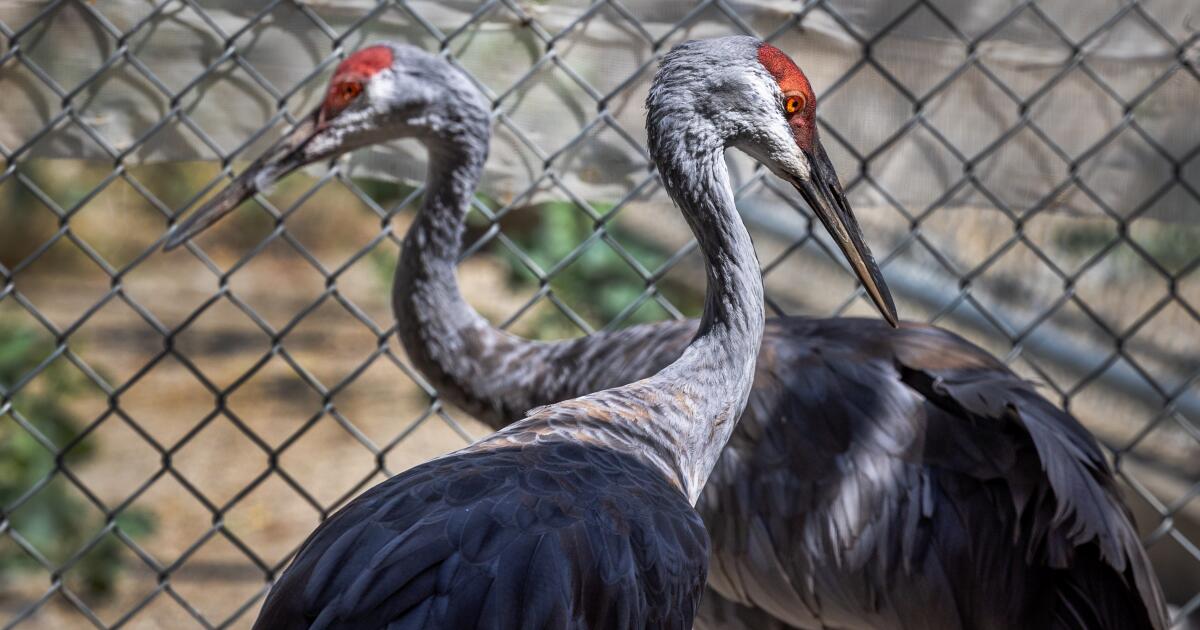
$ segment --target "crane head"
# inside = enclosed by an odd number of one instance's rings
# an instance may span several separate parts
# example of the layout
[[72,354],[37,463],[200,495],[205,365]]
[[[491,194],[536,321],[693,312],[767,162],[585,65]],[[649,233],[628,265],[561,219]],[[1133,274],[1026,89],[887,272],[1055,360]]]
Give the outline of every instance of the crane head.
[[821,142],[816,119],[817,102],[807,78],[792,59],[776,47],[751,37],[736,36],[686,42],[666,54],[648,98],[648,130],[651,152],[657,155],[710,149],[688,146],[714,143],[743,150],[797,190],[823,224],[885,320],[895,326],[898,320],[893,299],[848,203],[835,170]]
[[802,160],[789,179],[814,211],[845,255],[868,294],[886,320],[893,326],[897,326],[897,314],[893,300],[869,249],[865,243],[856,219],[849,206],[838,177],[826,152],[819,139],[816,118],[816,99],[807,78],[791,58],[779,49],[767,43],[761,43],[757,50],[757,60],[777,82],[783,116]]
[[177,247],[216,222],[255,194],[268,189],[275,181],[308,164],[331,158],[361,147],[403,137],[430,141],[456,134],[466,134],[474,142],[487,142],[489,120],[487,103],[462,72],[443,58],[406,45],[380,44],[360,49],[343,60],[334,71],[322,102],[226,187],[184,221],[173,227],[164,244],[166,251]]

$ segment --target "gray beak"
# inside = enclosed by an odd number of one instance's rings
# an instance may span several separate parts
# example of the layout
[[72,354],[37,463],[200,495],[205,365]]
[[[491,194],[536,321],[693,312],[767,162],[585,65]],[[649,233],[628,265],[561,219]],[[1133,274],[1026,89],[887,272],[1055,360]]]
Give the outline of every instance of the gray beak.
[[304,118],[287,134],[255,161],[251,166],[183,222],[173,226],[162,248],[167,251],[177,247],[215,223],[236,208],[243,202],[281,178],[312,161],[304,156],[303,148],[319,130],[318,110]]
[[821,221],[848,261],[855,274],[886,321],[894,327],[898,325],[898,318],[892,297],[870,250],[864,242],[861,231],[846,199],[835,171],[822,145],[816,140],[812,153],[806,152],[812,169],[810,178],[806,181],[796,178],[792,180],[793,185],[801,194]]

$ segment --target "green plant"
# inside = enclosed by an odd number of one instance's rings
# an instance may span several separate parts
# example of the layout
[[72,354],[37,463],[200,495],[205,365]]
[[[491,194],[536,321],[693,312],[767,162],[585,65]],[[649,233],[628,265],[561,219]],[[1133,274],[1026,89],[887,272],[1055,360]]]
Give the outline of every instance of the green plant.
[[[1196,244],[1200,239],[1200,227],[1142,218],[1130,224],[1128,239],[1138,244],[1143,252],[1168,270],[1174,272],[1191,263],[1197,256]],[[1105,247],[1116,238],[1116,229],[1109,225],[1086,225],[1059,230],[1055,237],[1058,246],[1068,252],[1089,255]],[[1114,269],[1125,274],[1148,268],[1140,255],[1127,247],[1118,247],[1109,256]]]
[[[578,258],[557,273],[550,281],[555,293],[593,325],[602,326],[612,321],[640,296],[646,288],[644,282],[615,250],[604,242],[593,242]],[[550,201],[512,212],[534,217],[534,221],[505,226],[505,231],[538,266],[545,271],[556,265],[592,234],[595,228],[593,221],[569,201]],[[605,226],[610,235],[632,256],[652,271],[665,262],[669,255],[648,241],[614,223]],[[578,335],[578,330],[558,316],[556,309],[544,309],[534,323],[534,336],[541,338]],[[674,304],[686,313],[699,310],[703,295],[688,288],[663,283],[658,288]],[[524,264],[504,246],[495,241],[491,247],[494,253],[506,259],[510,267],[509,283],[514,286],[531,285],[537,281],[524,270]],[[618,323],[624,326],[660,320],[665,314],[648,300]],[[592,207],[602,213],[612,209],[609,204],[591,203]]]
[[[58,564],[70,558],[86,545],[102,526],[99,515],[95,510],[88,511],[70,490],[70,482],[56,472],[56,455],[14,420],[0,417],[0,513],[9,520],[9,526],[52,562]],[[60,447],[68,443],[79,433],[79,422],[68,409],[68,402],[85,390],[87,378],[60,360],[45,366],[36,388],[25,386],[14,396],[20,399],[13,403],[33,428],[52,443]],[[53,345],[31,328],[0,320],[0,384],[6,391],[50,354]],[[107,535],[69,571],[68,575],[91,594],[104,595],[112,591],[121,569],[120,554],[122,543]],[[32,557],[15,545],[2,545],[0,549],[0,583],[40,566]],[[154,529],[154,521],[148,512],[128,509],[116,516],[116,525],[130,536],[144,536]],[[63,464],[73,468],[96,455],[94,443],[84,439],[64,454]],[[11,506],[48,475],[51,481],[9,513]]]
[[[603,326],[616,318],[644,292],[646,286],[623,258],[606,243],[596,242],[551,279],[554,293],[595,326]],[[548,201],[536,205],[512,209],[501,222],[503,231],[545,271],[566,257],[595,231],[594,223],[570,201]],[[628,253],[652,270],[664,263],[670,255],[647,240],[615,223],[609,223],[606,228]],[[414,187],[386,180],[365,177],[353,179],[355,184],[385,209],[408,198]],[[541,309],[532,323],[532,336],[543,339],[576,336],[579,329],[558,315],[555,309]],[[536,284],[536,279],[528,273],[523,262],[498,240],[492,239],[485,251],[504,260],[509,269],[508,282],[510,287],[519,288]],[[381,286],[390,288],[397,261],[392,247],[377,247],[368,254],[368,262]],[[698,313],[702,305],[703,293],[667,282],[659,284],[659,289],[673,304],[687,313]],[[662,319],[666,315],[649,299],[622,320],[618,325],[625,326]],[[467,217],[464,243],[472,243],[490,227],[490,221],[481,213],[472,211]],[[477,199],[488,208],[500,208],[503,203],[479,192]],[[594,209],[602,213],[611,209],[611,204],[591,203]],[[422,201],[418,197],[404,211],[415,211]]]

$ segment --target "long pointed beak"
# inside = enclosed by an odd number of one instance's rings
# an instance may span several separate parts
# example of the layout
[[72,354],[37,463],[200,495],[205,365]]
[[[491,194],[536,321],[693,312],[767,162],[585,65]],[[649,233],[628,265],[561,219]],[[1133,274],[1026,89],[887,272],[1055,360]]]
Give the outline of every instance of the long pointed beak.
[[304,156],[303,148],[319,130],[318,110],[304,118],[288,133],[256,160],[251,166],[183,222],[173,226],[163,246],[165,252],[177,247],[217,222],[253,195],[267,188],[276,181],[311,161]]
[[894,301],[870,250],[864,241],[860,227],[848,204],[835,171],[820,141],[814,143],[816,149],[808,155],[812,173],[808,179],[793,178],[792,183],[808,203],[839,247],[872,300],[886,321],[894,328],[899,323]]

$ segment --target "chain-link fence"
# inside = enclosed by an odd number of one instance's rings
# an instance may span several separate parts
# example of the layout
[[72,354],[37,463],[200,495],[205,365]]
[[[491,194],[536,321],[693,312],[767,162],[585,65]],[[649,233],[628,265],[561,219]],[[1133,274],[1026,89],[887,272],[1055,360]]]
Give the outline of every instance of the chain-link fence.
[[[520,334],[551,338],[699,312],[704,276],[689,236],[647,165],[640,106],[658,56],[683,39],[747,32],[778,43],[807,69],[820,99],[823,136],[905,317],[955,329],[998,355],[1078,416],[1110,448],[1179,624],[1200,606],[1200,390],[1200,151],[1198,41],[1188,0],[990,3],[833,1],[660,3],[647,0],[257,2],[63,0],[0,5],[0,383],[0,623],[5,627],[248,626],[271,580],[318,520],[372,483],[487,431],[443,402],[409,366],[395,341],[387,291],[401,238],[419,199],[423,152],[404,142],[292,176],[185,250],[158,252],[165,230],[314,105],[333,64],[361,44],[388,38],[446,52],[493,102],[496,140],[471,219],[460,276],[467,299],[492,320]],[[760,249],[771,310],[783,314],[873,313],[793,193],[732,154],[739,203]]]

